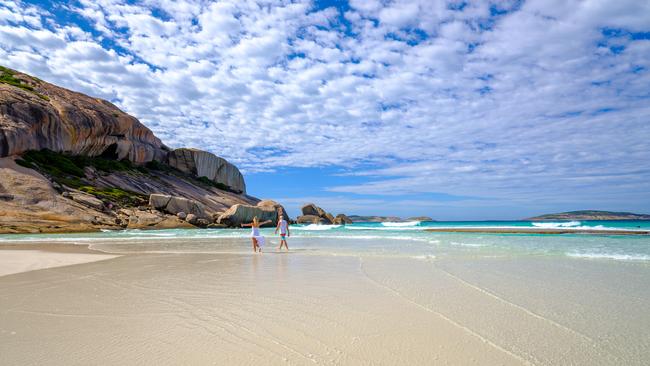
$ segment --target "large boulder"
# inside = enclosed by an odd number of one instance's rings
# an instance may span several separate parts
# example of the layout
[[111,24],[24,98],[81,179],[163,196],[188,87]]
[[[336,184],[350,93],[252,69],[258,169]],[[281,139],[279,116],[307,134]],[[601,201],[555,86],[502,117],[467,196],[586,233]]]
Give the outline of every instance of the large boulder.
[[211,220],[211,215],[206,212],[204,205],[197,201],[181,197],[158,194],[151,194],[149,197],[149,205],[154,209],[174,215],[181,213],[185,213],[188,217],[191,213],[196,218]]
[[218,224],[223,224],[230,227],[239,227],[243,223],[251,223],[256,215],[260,222],[271,220],[271,223],[264,226],[274,226],[277,224],[278,212],[274,206],[256,206],[241,204],[234,205],[220,216],[217,221]]
[[181,148],[171,151],[168,155],[168,164],[173,167],[186,173],[194,175],[198,177],[205,177],[216,183],[222,184],[232,191],[239,193],[246,193],[246,188],[244,179],[238,168],[224,159],[217,156],[209,152],[196,149],[186,148]]
[[281,213],[284,219],[289,222],[290,218],[284,207],[280,204],[273,200],[267,199],[258,202],[256,206],[261,207],[270,207],[274,208],[277,212]]
[[322,217],[326,219],[328,221],[333,224],[335,220],[334,216],[333,215],[329,213],[325,213]]
[[324,225],[333,224],[328,219],[315,215],[301,215],[303,216],[298,216],[296,220],[296,223],[301,224],[319,224]]
[[[303,215],[298,217],[296,223],[306,223],[329,224],[335,224],[337,221],[335,217],[318,206],[312,203],[309,203],[304,205],[301,209]],[[342,220],[338,220],[339,222]]]
[[352,224],[353,222],[347,215],[343,214],[339,214],[334,218],[333,223],[337,225],[341,225]]
[[69,195],[74,201],[86,206],[97,210],[101,210],[105,207],[102,201],[91,195],[79,192],[71,192]]
[[48,149],[53,151],[70,153],[74,155],[101,156],[113,159],[127,159],[135,163],[143,163],[153,160],[164,160],[168,150],[152,132],[135,118],[125,113],[109,102],[65,89],[10,69],[0,68],[0,76],[13,78],[22,82],[23,88],[0,82],[0,157],[16,155],[32,150]]
[[321,208],[312,203],[309,203],[304,205],[301,209],[303,215],[309,215],[320,216],[320,217],[324,216],[326,212]]

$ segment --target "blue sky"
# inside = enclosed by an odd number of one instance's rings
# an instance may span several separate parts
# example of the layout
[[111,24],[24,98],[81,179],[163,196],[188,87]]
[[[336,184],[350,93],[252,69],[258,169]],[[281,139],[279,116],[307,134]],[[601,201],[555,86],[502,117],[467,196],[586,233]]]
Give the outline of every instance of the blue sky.
[[427,0],[395,1],[192,1],[151,0],[141,1],[87,0],[58,2],[0,0],[0,62],[62,86],[109,100],[143,121],[170,147],[190,146],[212,151],[241,167],[251,195],[280,200],[294,216],[302,203],[314,201],[333,213],[401,215],[428,215],[438,219],[512,219],[550,212],[580,209],[650,211],[650,3],[642,1],[449,1]]

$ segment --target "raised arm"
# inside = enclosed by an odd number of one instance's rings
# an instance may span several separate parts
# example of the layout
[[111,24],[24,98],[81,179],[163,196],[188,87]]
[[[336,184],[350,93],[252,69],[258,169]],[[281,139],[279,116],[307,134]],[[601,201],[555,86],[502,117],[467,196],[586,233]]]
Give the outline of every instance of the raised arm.
[[242,222],[241,227],[251,227],[252,225],[252,223],[244,224]]

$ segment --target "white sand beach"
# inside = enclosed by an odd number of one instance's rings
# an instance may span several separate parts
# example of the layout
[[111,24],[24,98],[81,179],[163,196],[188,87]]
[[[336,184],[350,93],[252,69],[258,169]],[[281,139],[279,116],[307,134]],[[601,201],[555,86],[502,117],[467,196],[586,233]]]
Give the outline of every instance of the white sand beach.
[[[401,364],[418,365],[441,364],[464,365],[644,365],[650,355],[650,291],[647,285],[650,267],[645,264],[539,258],[469,258],[427,259],[372,256],[340,256],[269,252],[261,255],[192,253],[147,254],[135,253],[112,258],[88,253],[49,253],[59,264],[86,259],[86,263],[0,276],[0,365],[138,364],[143,365],[212,364],[257,365],[390,365]],[[16,258],[18,250],[0,250],[0,267]],[[30,253],[32,260],[51,263],[55,260],[38,258],[44,254]]]

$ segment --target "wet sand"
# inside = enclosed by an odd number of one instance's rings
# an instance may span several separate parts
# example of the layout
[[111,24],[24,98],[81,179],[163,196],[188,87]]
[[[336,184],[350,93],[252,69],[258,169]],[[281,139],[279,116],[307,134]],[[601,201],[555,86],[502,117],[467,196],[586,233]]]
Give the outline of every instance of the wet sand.
[[130,254],[102,261],[0,276],[0,364],[38,365],[127,364],[162,365],[190,364],[267,365],[340,364],[347,365],[442,364],[465,365],[644,365],[650,357],[649,265],[550,258],[478,259],[457,258],[422,260],[403,258],[285,254]]

